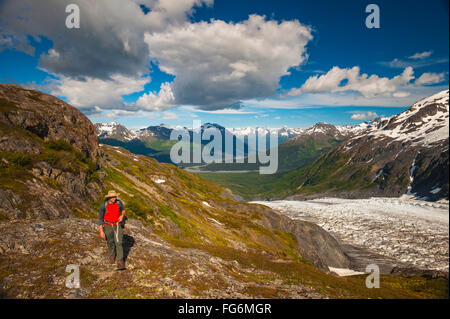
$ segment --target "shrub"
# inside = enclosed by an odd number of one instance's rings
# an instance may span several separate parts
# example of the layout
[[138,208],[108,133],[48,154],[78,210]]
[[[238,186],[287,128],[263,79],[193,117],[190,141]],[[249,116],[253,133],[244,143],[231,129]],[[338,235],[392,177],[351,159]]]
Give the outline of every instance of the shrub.
[[53,151],[49,150],[45,151],[44,151],[40,154],[40,158],[41,160],[46,162],[52,166],[55,166],[58,162],[59,158],[57,153]]
[[30,155],[27,154],[15,153],[9,160],[19,166],[25,167],[29,167],[32,163],[32,159]]
[[27,168],[31,166],[32,162],[33,161],[31,156],[27,154],[20,153],[14,152],[0,152],[0,156],[6,158],[7,161],[18,166],[25,167]]
[[71,144],[66,141],[62,139],[58,139],[60,140],[50,140],[45,142],[45,145],[49,148],[58,151],[63,151],[74,152],[74,149]]

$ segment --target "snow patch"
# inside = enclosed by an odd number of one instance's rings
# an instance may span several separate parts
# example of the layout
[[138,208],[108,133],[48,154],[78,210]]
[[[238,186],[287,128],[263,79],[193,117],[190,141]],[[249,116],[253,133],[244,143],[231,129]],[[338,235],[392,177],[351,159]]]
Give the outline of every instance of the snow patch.
[[216,223],[217,224],[222,226],[223,224],[217,221],[216,219],[208,217],[208,219]]
[[208,202],[204,201],[203,202],[202,201],[203,205],[210,207],[212,207]]
[[350,269],[344,268],[340,268],[328,267],[330,271],[338,275],[339,276],[348,276],[359,275],[364,274],[364,272],[360,272]]
[[415,194],[411,193],[413,181],[414,181],[414,172],[416,168],[416,164],[415,166],[416,160],[417,158],[420,153],[420,150],[414,158],[412,164],[410,168],[410,184],[408,186],[406,194],[409,195],[413,195]]

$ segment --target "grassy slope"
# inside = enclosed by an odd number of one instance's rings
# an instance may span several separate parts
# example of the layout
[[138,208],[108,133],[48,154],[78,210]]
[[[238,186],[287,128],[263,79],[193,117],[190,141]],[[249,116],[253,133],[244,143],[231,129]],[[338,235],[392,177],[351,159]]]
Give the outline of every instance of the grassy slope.
[[[108,153],[121,163],[117,168],[107,168],[108,175],[106,179],[108,187],[120,186],[126,192],[122,197],[128,206],[130,216],[155,226],[155,233],[178,247],[199,249],[226,260],[235,260],[245,267],[255,267],[277,275],[289,282],[309,285],[321,292],[332,297],[395,298],[445,296],[445,281],[430,281],[417,277],[407,279],[394,276],[382,276],[383,289],[365,289],[365,276],[345,278],[328,275],[306,262],[294,251],[295,241],[290,235],[279,231],[270,231],[258,224],[258,210],[252,211],[252,205],[245,205],[247,211],[217,194],[223,193],[223,189],[219,187],[169,164],[161,164],[151,159],[139,157],[139,162],[131,161],[129,157],[108,148]],[[170,188],[158,192],[167,194],[168,198],[151,198],[146,190],[136,185],[136,181],[130,180],[130,176],[134,176],[144,183],[151,184],[149,178],[156,175],[160,178],[166,179],[166,183],[153,185],[162,188],[169,184]],[[181,232],[174,232],[166,229],[160,217],[167,217],[175,223]],[[232,243],[244,243],[248,250],[245,254]],[[219,227],[207,221],[208,217],[213,218],[226,227]],[[213,209],[199,203],[200,199],[213,205]],[[285,259],[284,263],[274,262],[274,256]],[[132,199],[139,196],[138,202]],[[155,214],[156,209],[161,216]],[[126,193],[133,194],[133,198]]]
[[[332,147],[340,143],[334,139],[327,142],[320,142],[309,139],[299,145],[284,143],[279,146],[279,164],[277,173],[272,175],[260,175],[259,172],[235,173],[196,173],[201,177],[227,188],[231,189],[234,193],[241,196],[247,200],[271,197],[284,197],[292,194],[293,190],[298,187],[297,179],[294,176],[296,171],[311,164],[318,158]],[[259,164],[210,164],[203,169],[212,171],[227,170],[253,170],[258,169]]]

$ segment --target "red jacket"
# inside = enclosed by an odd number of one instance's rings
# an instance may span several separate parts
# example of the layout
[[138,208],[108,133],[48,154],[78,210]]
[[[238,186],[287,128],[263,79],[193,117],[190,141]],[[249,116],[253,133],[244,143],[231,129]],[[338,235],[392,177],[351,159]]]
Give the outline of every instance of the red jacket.
[[117,199],[113,204],[110,204],[106,201],[101,205],[99,213],[98,224],[103,226],[104,222],[111,223],[116,223],[124,209],[123,204],[120,200]]

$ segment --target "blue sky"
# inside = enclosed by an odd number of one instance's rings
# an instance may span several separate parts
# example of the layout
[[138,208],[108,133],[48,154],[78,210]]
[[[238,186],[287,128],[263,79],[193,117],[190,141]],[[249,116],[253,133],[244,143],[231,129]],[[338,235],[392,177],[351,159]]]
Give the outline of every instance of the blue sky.
[[[116,121],[133,128],[159,124],[191,126],[193,120],[218,123],[227,127],[270,126],[307,127],[321,121],[338,125],[353,124],[379,116],[389,116],[405,110],[416,100],[448,88],[449,66],[448,1],[433,0],[425,1],[290,1],[183,0],[175,7],[169,1],[149,0],[98,0],[95,5],[87,0],[71,1],[20,1],[5,0],[0,5],[0,81],[19,84],[57,95],[80,109],[94,122]],[[80,28],[68,30],[64,24],[67,14],[64,7],[69,3],[77,3],[80,9]],[[365,7],[370,3],[376,3],[380,9],[380,29],[367,29]],[[146,5],[145,14],[138,5]]]

